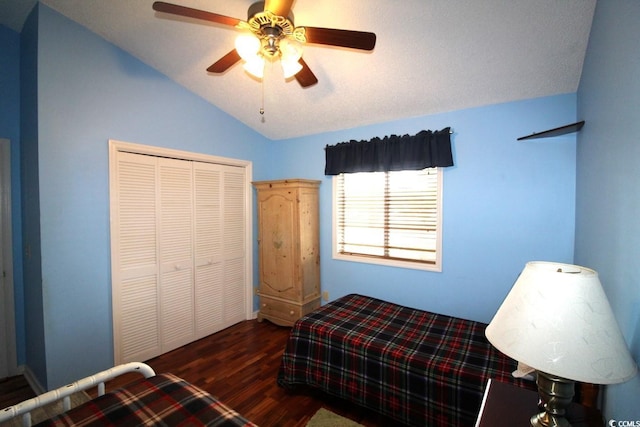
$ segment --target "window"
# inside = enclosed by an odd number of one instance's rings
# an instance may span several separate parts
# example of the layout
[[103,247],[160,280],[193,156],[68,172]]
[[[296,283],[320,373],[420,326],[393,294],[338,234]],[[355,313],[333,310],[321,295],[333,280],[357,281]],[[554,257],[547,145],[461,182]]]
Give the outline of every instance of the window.
[[442,173],[441,168],[429,168],[416,171],[373,172],[342,174],[334,176],[334,239],[333,246],[334,258],[355,261],[398,266],[436,271],[440,271],[441,247],[441,213]]

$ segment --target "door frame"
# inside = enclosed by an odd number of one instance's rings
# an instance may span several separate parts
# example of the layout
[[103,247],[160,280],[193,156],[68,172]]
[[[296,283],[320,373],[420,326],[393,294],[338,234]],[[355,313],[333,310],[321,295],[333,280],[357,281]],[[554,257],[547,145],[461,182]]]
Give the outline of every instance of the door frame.
[[3,301],[2,314],[0,318],[0,353],[0,378],[18,374],[16,347],[15,310],[12,231],[11,212],[12,208],[11,189],[11,160],[10,141],[6,139],[0,139],[0,270],[0,300]]

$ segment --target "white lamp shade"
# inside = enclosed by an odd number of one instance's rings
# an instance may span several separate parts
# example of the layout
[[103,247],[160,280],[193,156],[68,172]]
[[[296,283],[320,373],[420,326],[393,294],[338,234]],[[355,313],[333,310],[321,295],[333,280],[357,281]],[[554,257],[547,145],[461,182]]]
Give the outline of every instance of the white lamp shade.
[[571,380],[599,384],[609,384],[627,381],[636,375],[637,367],[628,350],[596,272],[590,269],[574,265],[545,262],[528,262],[518,279],[486,329],[486,337],[497,349],[514,359],[541,371]]

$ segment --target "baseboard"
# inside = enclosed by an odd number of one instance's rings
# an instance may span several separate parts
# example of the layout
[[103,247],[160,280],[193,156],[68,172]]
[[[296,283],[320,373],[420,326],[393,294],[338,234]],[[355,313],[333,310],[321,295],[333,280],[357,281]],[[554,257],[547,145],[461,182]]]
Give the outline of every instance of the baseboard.
[[36,377],[31,370],[30,370],[28,366],[23,368],[24,373],[23,374],[26,380],[36,395],[42,394],[46,391],[44,387],[40,384]]

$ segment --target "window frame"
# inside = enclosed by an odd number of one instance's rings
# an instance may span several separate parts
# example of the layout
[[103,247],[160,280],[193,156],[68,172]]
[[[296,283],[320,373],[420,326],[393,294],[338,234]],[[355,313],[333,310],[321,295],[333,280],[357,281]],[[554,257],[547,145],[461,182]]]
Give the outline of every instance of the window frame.
[[338,260],[348,261],[371,264],[404,268],[436,272],[442,272],[442,246],[443,212],[443,178],[444,176],[442,167],[430,168],[435,169],[437,176],[437,196],[436,200],[437,212],[436,251],[435,263],[431,263],[416,261],[384,258],[379,256],[372,256],[351,254],[347,254],[338,252],[338,244],[337,240],[338,232],[338,202],[337,198],[338,192],[338,175],[332,176],[332,258]]

